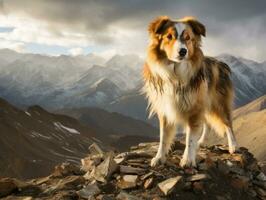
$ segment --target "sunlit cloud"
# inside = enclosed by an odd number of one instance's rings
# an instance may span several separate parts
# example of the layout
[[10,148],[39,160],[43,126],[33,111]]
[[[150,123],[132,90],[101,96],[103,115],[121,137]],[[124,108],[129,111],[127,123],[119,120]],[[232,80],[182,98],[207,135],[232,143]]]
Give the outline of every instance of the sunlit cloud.
[[6,48],[11,49],[15,51],[20,53],[24,53],[28,51],[26,51],[26,47],[25,43],[21,42],[19,42],[4,40],[0,39],[0,49],[2,49]]
[[76,48],[73,48],[69,50],[69,53],[73,56],[81,55],[85,53],[83,48],[78,48],[80,47]]

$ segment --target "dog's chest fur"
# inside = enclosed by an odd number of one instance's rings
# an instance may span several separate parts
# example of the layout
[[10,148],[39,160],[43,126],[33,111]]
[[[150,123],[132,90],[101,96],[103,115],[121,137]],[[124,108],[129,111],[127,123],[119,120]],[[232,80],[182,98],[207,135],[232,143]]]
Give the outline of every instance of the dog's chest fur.
[[158,66],[154,65],[150,68],[151,74],[150,78],[145,80],[144,91],[148,99],[150,111],[150,115],[157,113],[158,114],[167,118],[167,121],[173,123],[182,118],[183,114],[187,112],[192,108],[195,103],[196,99],[196,95],[194,90],[190,86],[188,81],[191,80],[192,72],[191,66],[189,66],[189,63],[183,63],[177,66],[172,65],[164,66]]

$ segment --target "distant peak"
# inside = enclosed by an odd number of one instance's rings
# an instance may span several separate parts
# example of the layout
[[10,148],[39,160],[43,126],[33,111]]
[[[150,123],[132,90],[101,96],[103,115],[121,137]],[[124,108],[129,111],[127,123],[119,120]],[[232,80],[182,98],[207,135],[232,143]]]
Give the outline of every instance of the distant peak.
[[26,110],[31,111],[44,112],[46,113],[47,111],[40,106],[38,105],[34,105],[27,108],[29,109]]

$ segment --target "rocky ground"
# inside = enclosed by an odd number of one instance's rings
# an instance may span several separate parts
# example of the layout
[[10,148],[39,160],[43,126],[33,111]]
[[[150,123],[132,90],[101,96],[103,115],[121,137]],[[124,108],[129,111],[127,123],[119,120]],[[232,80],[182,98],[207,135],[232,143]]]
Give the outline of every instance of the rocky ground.
[[258,163],[251,153],[245,148],[240,148],[238,152],[232,155],[229,154],[225,146],[213,146],[200,149],[197,159],[199,167],[183,169],[178,165],[185,146],[176,141],[165,165],[151,168],[149,164],[157,149],[159,143],[142,143],[137,146],[132,147],[130,151],[122,153],[104,152],[95,144],[90,146],[88,156],[81,160],[81,165],[77,166],[67,163],[56,166],[54,171],[50,176],[26,181],[22,181],[11,178],[0,178],[0,198],[7,200],[29,200],[34,199],[65,200],[78,199],[101,200],[138,200],[145,199],[149,200],[202,199],[222,200],[251,199],[266,199],[266,178],[265,174],[266,168],[266,163]]

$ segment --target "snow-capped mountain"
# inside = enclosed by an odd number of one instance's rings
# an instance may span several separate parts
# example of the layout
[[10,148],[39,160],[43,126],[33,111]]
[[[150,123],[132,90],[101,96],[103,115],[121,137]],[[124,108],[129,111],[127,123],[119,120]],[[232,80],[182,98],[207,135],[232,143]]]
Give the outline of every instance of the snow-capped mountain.
[[60,105],[58,103],[57,108],[72,107],[81,107],[92,106],[103,107],[101,106],[107,104],[111,101],[112,101],[120,96],[122,92],[120,88],[115,84],[113,82],[106,78],[99,78],[98,80],[89,84],[88,85],[85,81],[83,85],[79,82],[76,84],[66,92],[58,96],[56,102],[64,102],[64,103]]
[[129,55],[121,56],[117,55],[106,61],[105,59],[94,54],[75,56],[71,56],[63,55],[56,57],[34,54],[22,54],[6,49],[0,50],[0,96],[17,105],[25,105],[38,104],[50,108],[55,108],[75,105],[76,107],[85,106],[100,106],[114,100],[123,92],[133,88],[140,80],[140,70],[143,61],[137,56],[133,55]]
[[[9,50],[0,50],[0,88],[0,96],[17,105],[27,105],[38,104],[51,109],[74,107],[95,106],[119,112],[140,119],[146,119],[146,111],[142,108],[146,108],[146,103],[143,97],[139,93],[139,89],[142,85],[141,78],[141,69],[144,61],[136,55],[116,55],[107,60],[96,55],[92,54],[81,56],[70,56],[64,55],[56,57],[34,54],[22,54]],[[224,54],[217,57],[218,59],[227,63],[231,68],[233,73],[232,77],[235,87],[235,107],[241,106],[265,94],[266,94],[266,63],[260,63],[246,59]]]
[[233,73],[232,74],[232,79],[234,84],[235,94],[235,107],[239,107],[246,104],[263,95],[266,94],[266,68],[264,64],[262,63],[258,63],[254,61],[242,58],[239,58],[229,55],[224,54],[217,57],[220,60],[228,64],[230,67]]

